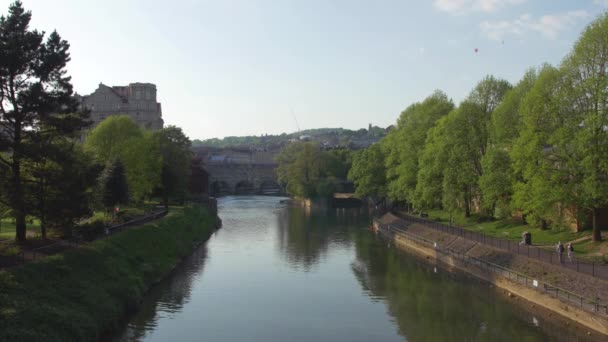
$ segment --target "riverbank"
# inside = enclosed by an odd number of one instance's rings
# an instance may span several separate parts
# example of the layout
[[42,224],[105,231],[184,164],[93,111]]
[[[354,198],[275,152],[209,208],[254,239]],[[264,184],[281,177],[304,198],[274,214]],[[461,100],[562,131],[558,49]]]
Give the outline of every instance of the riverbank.
[[216,226],[216,217],[203,207],[175,208],[163,219],[121,233],[76,249],[16,268],[0,272],[0,341],[93,341],[98,339],[103,332],[114,329],[130,310],[134,310],[146,292],[172,270],[181,259],[191,253],[195,247],[209,238]]
[[375,228],[393,241],[396,246],[408,252],[437,260],[487,281],[507,291],[515,297],[522,298],[605,335],[608,335],[608,312],[604,313],[605,306],[596,304],[595,300],[591,301],[586,298],[607,298],[608,283],[599,279],[556,267],[480,244],[471,242],[456,236],[433,230],[420,224],[407,222],[389,213],[374,222]]

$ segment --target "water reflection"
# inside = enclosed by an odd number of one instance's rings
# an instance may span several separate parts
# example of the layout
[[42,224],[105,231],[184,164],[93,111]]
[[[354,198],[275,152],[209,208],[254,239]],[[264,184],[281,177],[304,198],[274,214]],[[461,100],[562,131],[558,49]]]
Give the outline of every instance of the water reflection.
[[156,328],[159,320],[166,319],[173,319],[175,315],[180,312],[190,299],[192,291],[192,286],[201,275],[204,268],[208,252],[205,244],[195,250],[193,254],[185,258],[168,277],[152,288],[139,308],[137,313],[131,317],[128,325],[124,327],[124,334],[118,338],[113,341],[143,341],[148,333]]
[[584,340],[566,329],[552,325],[540,317],[546,317],[513,305],[485,285],[463,275],[444,272],[440,266],[433,266],[397,251],[368,231],[369,215],[363,210],[309,210],[280,204],[281,198],[263,197],[229,197],[220,201],[220,212],[224,225],[205,246],[201,247],[147,296],[141,308],[115,340],[120,341],[350,341],[509,341]]
[[305,271],[309,271],[325,257],[329,249],[349,249],[352,244],[349,231],[361,229],[363,223],[370,219],[367,211],[363,209],[322,209],[292,205],[277,213],[277,238],[279,253],[293,267]]
[[381,239],[373,239],[368,235],[357,235],[354,240],[356,247],[356,259],[352,265],[352,269],[364,290],[374,298],[383,298],[388,308],[390,315],[394,317],[400,333],[409,341],[447,341],[456,339],[463,341],[543,341],[548,339],[548,333],[552,340],[575,341],[587,340],[584,331],[557,326],[554,322],[541,320],[519,305],[514,305],[501,295],[490,285],[463,274],[442,271],[441,267],[431,265],[391,248],[386,248],[386,242]]

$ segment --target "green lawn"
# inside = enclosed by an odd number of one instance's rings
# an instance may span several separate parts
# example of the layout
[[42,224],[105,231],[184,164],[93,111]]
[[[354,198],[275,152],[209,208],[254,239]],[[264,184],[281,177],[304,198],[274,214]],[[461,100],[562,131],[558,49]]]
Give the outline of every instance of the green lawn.
[[[553,245],[560,241],[565,242],[574,240],[591,234],[590,230],[579,233],[576,233],[569,230],[542,230],[529,225],[524,225],[514,220],[509,219],[480,222],[479,216],[473,215],[467,219],[463,214],[458,214],[453,217],[455,225],[464,228],[468,230],[475,231],[496,237],[512,240],[521,240],[523,231],[529,231],[532,235],[532,240],[533,244]],[[449,223],[449,213],[439,210],[429,210],[429,219]]]
[[[13,218],[5,218],[0,220],[0,240],[7,239],[15,239],[15,222]],[[40,225],[38,220],[28,220],[27,224],[27,228],[29,236],[40,236]]]
[[110,329],[120,327],[128,308],[135,308],[149,288],[172,270],[183,257],[190,254],[195,246],[209,237],[215,229],[215,218],[204,209],[195,207],[181,210],[174,210],[162,219],[122,232],[75,249],[7,270],[0,270],[0,341],[97,341],[102,337],[101,333]]

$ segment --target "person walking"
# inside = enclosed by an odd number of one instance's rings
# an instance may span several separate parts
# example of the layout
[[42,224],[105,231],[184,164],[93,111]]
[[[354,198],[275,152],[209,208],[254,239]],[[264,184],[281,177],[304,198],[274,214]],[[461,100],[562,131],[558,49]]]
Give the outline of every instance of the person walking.
[[572,259],[574,250],[573,246],[571,242],[569,242],[567,246],[567,253],[569,262],[572,262]]
[[556,251],[558,255],[559,262],[561,263],[563,262],[562,258],[564,250],[564,245],[559,241],[556,247]]

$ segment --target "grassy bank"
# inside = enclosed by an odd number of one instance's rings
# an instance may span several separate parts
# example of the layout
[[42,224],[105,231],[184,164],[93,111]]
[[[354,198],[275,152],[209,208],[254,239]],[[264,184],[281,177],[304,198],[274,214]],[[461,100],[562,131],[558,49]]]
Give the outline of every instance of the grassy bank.
[[156,222],[128,230],[106,239],[97,241],[87,246],[6,271],[0,271],[0,341],[96,341],[104,330],[114,328],[129,309],[134,308],[150,286],[167,274],[181,258],[189,254],[198,243],[208,238],[214,230],[215,219],[201,207],[171,210],[168,216]]
[[[499,238],[514,240],[521,240],[523,231],[528,231],[532,233],[533,243],[552,245],[560,241],[564,242],[573,240],[590,234],[590,231],[585,231],[580,233],[576,233],[568,229],[555,229],[543,230],[529,225],[525,225],[515,220],[507,219],[489,221],[480,220],[479,216],[473,215],[466,217],[461,212],[453,216],[454,224],[465,229],[475,231]],[[449,223],[449,213],[439,210],[428,210],[429,219]]]

